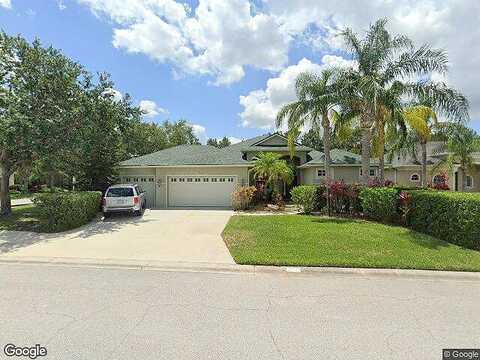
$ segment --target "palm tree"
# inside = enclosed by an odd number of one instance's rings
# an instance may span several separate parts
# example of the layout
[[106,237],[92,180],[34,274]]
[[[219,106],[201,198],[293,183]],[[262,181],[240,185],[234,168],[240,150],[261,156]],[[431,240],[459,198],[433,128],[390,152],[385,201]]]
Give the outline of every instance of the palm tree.
[[[375,124],[382,126],[382,122],[378,123],[378,118],[382,117],[380,113],[381,106],[385,106],[392,115],[402,107],[402,97],[407,96],[417,98],[427,99],[438,107],[442,108],[451,115],[468,117],[468,105],[465,99],[457,93],[450,91],[442,84],[437,84],[430,81],[408,81],[414,76],[423,77],[434,71],[444,73],[447,69],[447,57],[444,51],[432,49],[429,45],[423,45],[418,49],[414,49],[411,40],[402,35],[392,37],[385,28],[387,21],[382,19],[371,25],[364,39],[360,39],[352,30],[347,28],[341,34],[347,46],[357,63],[359,68],[344,70],[338,78],[338,86],[343,104],[359,114],[362,133],[362,170],[363,174],[362,183],[368,183],[372,138]],[[384,148],[384,144],[380,144],[380,148]]]
[[296,90],[297,100],[282,107],[277,115],[276,124],[278,128],[286,122],[288,129],[288,141],[291,155],[292,157],[295,150],[295,142],[300,134],[302,128],[310,127],[314,129],[322,129],[323,144],[325,159],[325,165],[326,181],[330,180],[331,173],[330,169],[331,159],[330,153],[331,149],[331,122],[330,115],[337,104],[337,92],[335,86],[335,74],[336,70],[332,68],[324,70],[319,74],[303,73],[298,76],[295,86]]
[[421,163],[422,167],[421,174],[421,183],[422,187],[427,187],[427,144],[431,138],[433,130],[438,124],[437,116],[434,110],[427,106],[421,105],[417,105],[407,108],[404,112],[404,117],[407,123],[414,132],[421,148]]
[[255,178],[264,180],[266,185],[272,186],[274,192],[278,194],[278,182],[281,180],[288,184],[292,182],[294,178],[294,172],[285,160],[281,160],[281,155],[276,153],[267,152],[265,153],[259,153],[254,163],[252,171]]
[[456,124],[452,124],[448,132],[448,139],[444,145],[440,147],[437,151],[446,152],[446,156],[440,162],[435,165],[434,169],[443,168],[447,168],[451,171],[457,164],[460,179],[459,186],[459,191],[464,191],[466,176],[466,171],[472,168],[473,164],[473,153],[480,151],[480,139],[473,130],[462,125]]

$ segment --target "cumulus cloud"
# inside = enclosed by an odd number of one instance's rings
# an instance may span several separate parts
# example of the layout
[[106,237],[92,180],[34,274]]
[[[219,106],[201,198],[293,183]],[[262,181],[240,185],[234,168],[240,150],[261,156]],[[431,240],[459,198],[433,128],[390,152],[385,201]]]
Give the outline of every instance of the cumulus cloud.
[[241,139],[236,137],[230,136],[228,138],[231,144],[235,144],[240,142],[243,140]]
[[[408,35],[418,46],[424,43],[447,50],[449,55],[450,69],[446,79],[450,86],[456,87],[467,95],[471,103],[472,117],[480,119],[480,74],[477,69],[480,58],[480,29],[477,24],[480,13],[480,1],[447,0],[443,1],[423,0],[369,1],[355,1],[354,5],[351,0],[327,0],[319,2],[318,0],[262,0],[267,12],[279,19],[285,31],[322,51],[329,51],[342,48],[342,41],[337,35],[339,30],[348,26],[358,33],[368,29],[369,24],[380,18],[388,18],[391,32]],[[442,79],[435,74],[434,79]]]
[[122,100],[123,98],[123,96],[121,92],[117,90],[112,88],[108,88],[101,94],[106,97],[109,97],[114,100],[112,101],[118,102]]
[[142,112],[144,117],[154,117],[160,114],[168,114],[168,111],[163,108],[159,107],[154,101],[148,100],[141,100],[139,104],[139,107]]
[[194,135],[197,137],[202,144],[205,144],[207,140],[206,128],[204,126],[197,124],[190,124],[191,128],[192,127]]
[[12,7],[11,0],[0,0],[0,7],[5,7],[3,8],[11,9]]
[[322,64],[316,64],[305,58],[301,59],[298,64],[290,66],[280,72],[277,77],[271,78],[267,81],[266,88],[252,91],[247,96],[240,96],[240,103],[244,108],[240,115],[242,127],[248,127],[270,129],[274,128],[276,115],[279,109],[284,105],[296,99],[295,90],[295,83],[296,79],[300,73],[307,72],[317,73],[328,67],[337,66],[347,67],[355,65],[353,61],[347,60],[339,56],[331,55],[324,55],[322,59]]
[[100,17],[106,16],[115,23],[113,45],[128,52],[142,53],[159,62],[174,64],[175,75],[196,74],[212,76],[216,85],[227,85],[238,81],[244,77],[247,66],[274,71],[282,69],[288,61],[288,45],[291,37],[281,27],[277,17],[257,11],[248,0],[200,0],[194,11],[185,5],[173,0],[77,0],[89,7],[94,14]]

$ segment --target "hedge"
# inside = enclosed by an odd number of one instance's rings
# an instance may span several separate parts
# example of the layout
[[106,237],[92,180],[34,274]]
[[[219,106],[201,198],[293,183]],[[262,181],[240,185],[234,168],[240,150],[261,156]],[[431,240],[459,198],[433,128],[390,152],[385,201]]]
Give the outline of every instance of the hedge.
[[409,191],[411,198],[411,202],[410,209],[407,215],[407,225],[418,231],[430,234],[445,241],[469,248],[480,250],[480,194],[440,191],[425,190],[421,191]]
[[365,187],[360,190],[360,197],[364,215],[370,218],[378,220],[391,222],[396,220],[399,216],[398,211],[398,198],[399,190],[391,187]]
[[36,195],[33,201],[39,209],[41,218],[45,220],[42,230],[49,232],[56,232],[63,231],[79,227],[91,221],[100,210],[102,192],[79,192],[57,193],[45,193]]

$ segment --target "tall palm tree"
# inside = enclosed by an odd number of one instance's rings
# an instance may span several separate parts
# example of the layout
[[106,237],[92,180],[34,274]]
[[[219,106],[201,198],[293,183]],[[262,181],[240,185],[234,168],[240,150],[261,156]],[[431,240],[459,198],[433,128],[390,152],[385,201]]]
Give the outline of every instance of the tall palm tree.
[[410,127],[416,133],[416,137],[421,147],[421,163],[422,167],[421,174],[421,183],[422,187],[427,187],[427,144],[430,140],[434,129],[438,124],[437,115],[433,109],[427,106],[421,105],[417,105],[407,108],[404,112],[404,117],[407,123]]
[[288,165],[286,161],[281,159],[281,155],[273,152],[267,152],[265,153],[259,153],[254,163],[252,171],[255,178],[260,178],[264,180],[266,185],[269,185],[273,187],[274,192],[279,193],[278,188],[278,182],[281,180],[288,184],[292,182],[294,178],[294,174],[292,168]]
[[460,179],[458,191],[464,191],[467,170],[471,169],[473,165],[473,153],[480,151],[480,139],[476,133],[471,129],[459,124],[455,124],[450,127],[450,131],[448,131],[448,139],[444,145],[440,147],[437,151],[446,152],[446,156],[440,162],[436,164],[434,169],[442,168],[447,168],[451,171],[457,164]]
[[336,70],[332,68],[324,70],[319,74],[305,73],[300,74],[297,79],[295,85],[297,100],[282,107],[277,115],[276,124],[278,128],[286,122],[288,129],[288,139],[291,155],[293,155],[295,148],[295,142],[303,128],[308,127],[315,129],[322,129],[323,147],[324,147],[326,180],[329,181],[331,177],[330,164],[331,166],[331,137],[332,129],[330,116],[334,108],[337,104],[337,92],[335,86],[335,76]]
[[385,28],[387,21],[382,19],[371,25],[364,39],[360,39],[357,34],[348,28],[341,33],[346,44],[358,66],[357,69],[344,70],[338,78],[338,86],[342,95],[341,99],[344,104],[359,114],[362,133],[362,183],[368,182],[371,153],[372,134],[382,106],[387,107],[392,114],[402,106],[401,98],[406,96],[428,98],[431,102],[453,114],[457,115],[468,116],[468,103],[465,108],[466,100],[459,103],[454,100],[460,100],[454,97],[440,84],[433,83],[429,81],[417,81],[407,80],[416,76],[420,78],[432,72],[444,73],[447,69],[447,57],[444,51],[432,49],[428,44],[414,50],[412,42],[404,35],[392,36]]

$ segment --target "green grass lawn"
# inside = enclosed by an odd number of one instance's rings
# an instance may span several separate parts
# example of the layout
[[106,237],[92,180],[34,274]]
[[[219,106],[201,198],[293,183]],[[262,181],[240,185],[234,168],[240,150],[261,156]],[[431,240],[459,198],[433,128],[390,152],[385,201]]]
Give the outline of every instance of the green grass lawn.
[[26,205],[22,206],[16,206],[12,207],[12,214],[7,217],[0,216],[0,230],[14,230],[21,231],[19,230],[30,231],[38,231],[41,227],[41,221],[39,218],[39,213],[38,208],[34,205]]
[[386,225],[362,220],[295,215],[279,215],[277,216],[232,216],[224,231],[223,237],[235,261],[240,264],[275,265],[320,266],[422,269],[480,271],[480,252],[463,248],[402,227]]
[[10,196],[12,200],[15,199],[31,198],[33,195],[32,193],[20,192],[10,192]]

